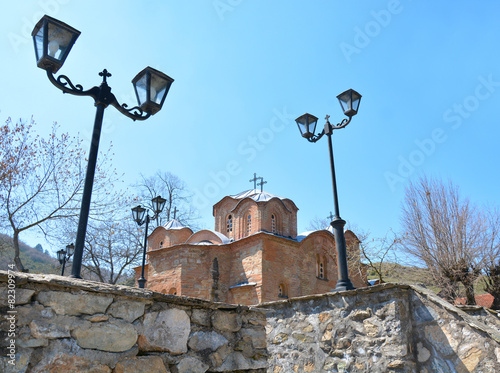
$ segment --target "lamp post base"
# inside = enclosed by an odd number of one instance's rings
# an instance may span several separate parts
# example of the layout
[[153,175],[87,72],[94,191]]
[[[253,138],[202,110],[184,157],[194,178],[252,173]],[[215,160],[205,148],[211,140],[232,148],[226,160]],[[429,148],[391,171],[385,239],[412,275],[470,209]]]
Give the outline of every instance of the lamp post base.
[[338,280],[334,291],[340,291],[351,290],[355,289],[349,277],[348,272],[347,253],[345,240],[344,229],[346,222],[337,215],[331,223],[333,230],[337,252]]
[[141,278],[137,280],[139,287],[140,288],[145,288],[145,283],[148,281],[144,278]]

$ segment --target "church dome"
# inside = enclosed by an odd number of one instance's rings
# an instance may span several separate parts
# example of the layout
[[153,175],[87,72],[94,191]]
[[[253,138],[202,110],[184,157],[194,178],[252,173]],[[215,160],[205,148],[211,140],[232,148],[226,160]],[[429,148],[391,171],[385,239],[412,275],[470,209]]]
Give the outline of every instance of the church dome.
[[257,202],[263,202],[271,200],[273,198],[277,198],[281,200],[284,200],[285,198],[280,197],[267,192],[256,190],[258,189],[251,189],[253,190],[248,190],[235,195],[228,196],[234,199],[241,199],[250,198]]
[[175,219],[173,219],[171,220],[165,224],[164,225],[163,227],[168,230],[173,229],[179,229],[186,228],[188,227],[182,224],[182,223]]

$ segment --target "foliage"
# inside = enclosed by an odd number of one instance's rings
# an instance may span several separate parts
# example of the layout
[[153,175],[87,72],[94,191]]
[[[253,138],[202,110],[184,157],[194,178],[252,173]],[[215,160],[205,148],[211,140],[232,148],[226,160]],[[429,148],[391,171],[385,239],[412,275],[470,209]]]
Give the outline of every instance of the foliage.
[[[56,259],[36,249],[31,247],[20,241],[19,243],[21,260],[32,273],[59,274],[60,272],[60,264]],[[13,263],[14,253],[13,239],[6,235],[0,233],[0,269],[5,270],[9,269],[8,265]]]

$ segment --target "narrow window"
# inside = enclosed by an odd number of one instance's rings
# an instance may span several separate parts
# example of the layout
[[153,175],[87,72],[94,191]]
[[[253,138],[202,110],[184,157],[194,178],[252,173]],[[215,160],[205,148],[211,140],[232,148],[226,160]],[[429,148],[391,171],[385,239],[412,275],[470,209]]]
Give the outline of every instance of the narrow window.
[[159,246],[159,248],[162,248],[163,246],[163,241],[160,241]]
[[227,219],[226,225],[227,227],[227,233],[231,233],[233,230],[233,222],[232,215],[229,215]]
[[247,226],[246,233],[249,234],[250,234],[251,230],[251,215],[250,213],[247,217]]
[[272,214],[271,219],[271,223],[272,233],[275,234],[277,233],[276,224],[276,218],[274,214]]
[[281,298],[287,298],[288,296],[286,287],[282,282],[279,286],[278,292],[278,296]]
[[317,277],[320,279],[325,279],[326,277],[325,258],[322,256],[318,254],[316,257],[317,259]]

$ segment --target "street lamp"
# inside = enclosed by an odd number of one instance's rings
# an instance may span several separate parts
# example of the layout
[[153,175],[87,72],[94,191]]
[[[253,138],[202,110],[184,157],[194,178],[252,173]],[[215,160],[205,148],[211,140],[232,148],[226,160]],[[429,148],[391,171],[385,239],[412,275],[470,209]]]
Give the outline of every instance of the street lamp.
[[61,276],[64,276],[64,273],[66,261],[69,261],[70,257],[74,254],[75,247],[74,244],[70,244],[66,246],[66,250],[62,249],[58,251],[57,252],[57,258],[58,260],[62,266]]
[[133,120],[145,120],[160,110],[172,83],[173,79],[159,71],[147,66],[132,81],[140,105],[129,109],[127,104],[119,104],[107,83],[107,78],[112,75],[105,69],[98,74],[104,79],[98,88],[97,86],[85,91],[82,86],[78,84],[74,85],[67,76],[61,75],[57,78],[53,75],[60,69],[79,35],[79,31],[56,19],[45,15],[36,25],[32,33],[37,61],[37,66],[45,70],[50,81],[65,93],[81,96],[90,96],[95,100],[96,112],[92,138],[90,148],[85,182],[83,192],[71,278],[81,278],[80,273],[94,177],[104,110],[108,105],[112,105],[120,112]]
[[337,251],[338,271],[338,278],[335,290],[339,291],[355,289],[348,275],[347,255],[344,231],[345,221],[340,218],[333,154],[333,149],[331,136],[334,129],[340,129],[346,127],[350,122],[353,116],[356,115],[360,104],[361,95],[352,89],[350,89],[337,96],[344,113],[348,118],[344,118],[341,122],[336,125],[332,125],[329,121],[329,115],[326,116],[326,123],[322,132],[317,135],[314,134],[318,118],[312,115],[307,113],[295,119],[302,136],[310,142],[316,143],[325,133],[328,137],[329,141],[328,140],[332,180],[335,215],[330,223],[333,229]]
[[139,205],[136,207],[132,208],[132,215],[135,222],[140,226],[146,223],[145,230],[145,234],[143,250],[141,277],[138,280],[139,288],[144,288],[147,280],[144,278],[145,262],[147,247],[148,226],[150,221],[158,218],[159,214],[162,212],[166,202],[166,199],[162,198],[160,195],[152,199],[152,209],[154,216],[150,217],[146,212],[147,209]]

